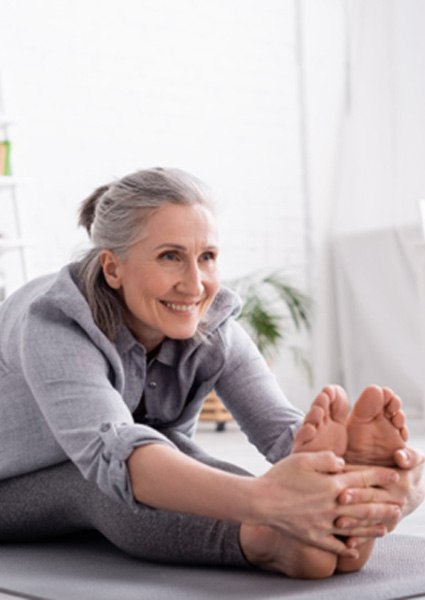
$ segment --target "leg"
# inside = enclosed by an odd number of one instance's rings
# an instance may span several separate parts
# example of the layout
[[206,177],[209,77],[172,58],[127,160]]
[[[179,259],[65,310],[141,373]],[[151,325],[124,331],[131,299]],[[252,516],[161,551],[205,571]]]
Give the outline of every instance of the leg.
[[[96,529],[121,550],[139,558],[161,562],[216,565],[249,566],[239,546],[239,525],[206,518],[152,509],[141,504],[137,513],[101,492],[96,485],[85,480],[73,464],[68,462],[0,482],[0,542],[16,542],[56,536],[83,530]],[[170,435],[176,444],[189,454],[196,455],[197,459],[222,469],[249,476],[247,472],[237,467],[210,457],[188,439],[180,434]]]
[[80,500],[84,495],[84,480],[75,467],[69,461],[51,467],[27,474],[0,481],[0,543],[30,541],[41,538],[58,536],[92,528],[90,521]]
[[[348,443],[345,458],[348,464],[373,464],[387,466],[394,466],[393,454],[396,450],[405,447],[408,437],[405,416],[401,409],[401,400],[388,388],[381,388],[377,386],[369,386],[362,393],[353,408],[347,424]],[[349,572],[359,570],[365,563],[373,550],[374,540],[368,540],[358,548],[361,556],[356,560],[339,557],[337,570],[341,572]]]

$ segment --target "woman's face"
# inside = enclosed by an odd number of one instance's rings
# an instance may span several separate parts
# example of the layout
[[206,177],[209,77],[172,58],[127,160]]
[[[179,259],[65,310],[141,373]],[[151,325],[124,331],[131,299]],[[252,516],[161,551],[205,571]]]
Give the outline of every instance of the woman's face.
[[217,266],[218,240],[215,219],[208,209],[200,205],[179,205],[170,203],[165,205],[152,214],[144,228],[144,238],[129,248],[126,259],[121,259],[108,249],[101,252],[101,262],[105,278],[109,285],[120,292],[128,310],[128,325],[137,339],[150,351],[162,342],[165,337],[176,339],[188,339],[194,335],[199,323],[214,299],[219,289],[219,279]]

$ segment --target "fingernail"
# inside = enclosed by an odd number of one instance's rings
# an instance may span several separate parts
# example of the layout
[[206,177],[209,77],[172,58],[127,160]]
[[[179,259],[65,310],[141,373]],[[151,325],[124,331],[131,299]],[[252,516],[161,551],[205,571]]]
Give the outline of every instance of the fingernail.
[[343,504],[348,504],[352,502],[353,498],[351,493],[347,492],[343,497]]
[[408,462],[409,459],[408,456],[407,452],[403,450],[400,450],[399,453],[399,457],[400,455],[403,461],[404,462]]

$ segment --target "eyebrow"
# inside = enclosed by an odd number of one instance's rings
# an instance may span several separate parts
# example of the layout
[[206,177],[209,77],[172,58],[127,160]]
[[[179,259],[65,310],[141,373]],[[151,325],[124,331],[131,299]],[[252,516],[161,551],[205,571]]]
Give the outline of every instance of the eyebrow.
[[[187,249],[186,247],[182,245],[173,243],[164,243],[155,247],[154,250],[155,251],[163,249],[172,249],[179,250],[184,252],[188,250]],[[204,250],[218,250],[218,246],[213,245],[209,245],[204,248]]]

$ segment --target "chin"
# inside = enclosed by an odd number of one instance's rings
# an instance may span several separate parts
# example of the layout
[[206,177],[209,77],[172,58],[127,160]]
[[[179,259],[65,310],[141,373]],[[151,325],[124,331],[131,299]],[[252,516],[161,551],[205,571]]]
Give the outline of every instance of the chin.
[[196,335],[198,331],[198,327],[189,330],[183,331],[177,331],[171,332],[166,336],[172,339],[179,340],[188,340],[192,338]]

